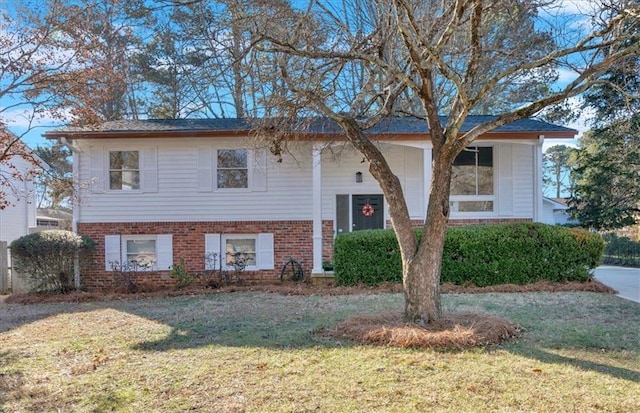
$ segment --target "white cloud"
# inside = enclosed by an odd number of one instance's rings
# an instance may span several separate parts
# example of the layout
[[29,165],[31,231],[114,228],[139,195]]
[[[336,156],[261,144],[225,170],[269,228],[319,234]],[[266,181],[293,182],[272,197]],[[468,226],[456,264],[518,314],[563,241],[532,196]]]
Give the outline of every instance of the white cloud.
[[38,145],[44,145],[48,143],[41,135],[47,130],[61,126],[62,122],[52,116],[48,113],[43,113],[32,119],[32,112],[24,109],[15,109],[4,111],[0,111],[2,115],[2,119],[6,124],[8,129],[17,136],[21,137],[23,141],[33,148]]
[[579,74],[574,70],[573,70],[566,68],[562,68],[558,69],[558,75],[559,75],[558,79],[555,84],[556,84],[561,87],[565,86],[577,78]]

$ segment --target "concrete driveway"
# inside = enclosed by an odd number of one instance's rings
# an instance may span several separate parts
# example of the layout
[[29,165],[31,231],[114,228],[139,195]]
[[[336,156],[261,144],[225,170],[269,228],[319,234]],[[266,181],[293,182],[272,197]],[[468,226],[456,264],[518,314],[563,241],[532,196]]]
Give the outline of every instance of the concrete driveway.
[[595,269],[595,279],[608,286],[618,291],[618,296],[630,300],[640,303],[640,268],[634,268],[611,266],[600,266]]

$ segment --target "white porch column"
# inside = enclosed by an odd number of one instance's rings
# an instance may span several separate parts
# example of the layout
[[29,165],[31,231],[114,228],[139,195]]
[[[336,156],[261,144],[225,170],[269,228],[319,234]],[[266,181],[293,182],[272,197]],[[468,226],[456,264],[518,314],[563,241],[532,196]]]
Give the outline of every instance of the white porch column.
[[534,205],[533,222],[543,222],[543,153],[542,148],[544,141],[544,135],[539,135],[537,144],[534,147],[534,186],[533,184],[534,191],[533,195]]
[[323,248],[322,225],[322,192],[321,159],[321,154],[322,146],[318,144],[314,144],[312,154],[312,201],[313,205],[312,209],[313,219],[313,265],[312,274],[322,274],[323,270],[322,265],[322,252]]
[[423,180],[424,178],[423,187],[424,194],[423,197],[423,217],[426,217],[426,213],[428,206],[430,191],[431,187],[432,173],[432,148],[431,146],[423,148]]

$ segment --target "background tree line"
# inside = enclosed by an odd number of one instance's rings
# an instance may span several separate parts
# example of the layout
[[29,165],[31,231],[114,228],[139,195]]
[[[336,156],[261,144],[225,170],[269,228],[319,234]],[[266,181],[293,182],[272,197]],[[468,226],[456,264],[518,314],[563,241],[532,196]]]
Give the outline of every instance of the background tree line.
[[583,227],[600,230],[616,229],[640,223],[640,59],[635,55],[620,62],[603,76],[601,82],[584,96],[583,109],[592,109],[591,129],[582,136],[576,149],[562,144],[551,147],[544,154],[545,176],[545,186],[552,189],[557,198],[568,198],[570,207],[569,212]]

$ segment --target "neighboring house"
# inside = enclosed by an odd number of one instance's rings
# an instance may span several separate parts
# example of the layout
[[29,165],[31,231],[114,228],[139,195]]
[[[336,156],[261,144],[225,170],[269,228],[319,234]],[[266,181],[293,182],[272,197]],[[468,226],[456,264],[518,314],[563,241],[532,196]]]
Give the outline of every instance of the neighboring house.
[[[9,244],[16,239],[30,233],[36,226],[36,201],[35,185],[32,178],[34,173],[48,167],[30,148],[16,137],[5,130],[0,130],[0,132],[9,135],[3,135],[0,144],[9,155],[0,164],[0,172],[4,184],[0,188],[4,194],[1,200],[8,205],[0,211],[0,241],[5,241]],[[23,178],[16,178],[16,174],[20,174]],[[11,145],[8,148],[7,142]]]
[[577,221],[571,217],[568,213],[569,206],[567,204],[567,199],[563,198],[553,198],[543,197],[543,217],[542,222],[553,225],[577,224]]
[[38,232],[45,230],[72,230],[72,222],[73,216],[71,211],[69,210],[58,208],[38,208],[36,212],[36,226],[35,231]]
[[[190,120],[149,120],[108,122],[95,129],[70,128],[48,132],[45,137],[59,140],[73,148],[76,187],[81,199],[74,209],[74,226],[79,233],[92,237],[97,243],[95,265],[82,273],[82,283],[89,289],[111,288],[114,281],[113,263],[136,260],[146,269],[145,279],[158,285],[172,285],[169,267],[183,258],[190,272],[202,271],[207,267],[206,254],[223,255],[223,266],[230,266],[234,253],[242,254],[247,261],[246,278],[275,280],[290,256],[302,262],[306,273],[322,273],[322,261],[332,259],[333,238],[338,234],[361,229],[391,227],[386,202],[361,155],[346,145],[337,126],[325,120],[318,120],[288,148],[292,152],[280,161],[265,150],[255,149],[251,141],[251,124],[241,119],[194,119]],[[525,118],[485,134],[455,161],[451,200],[451,225],[543,220],[542,177],[542,144],[545,138],[573,138],[577,131]],[[423,224],[431,179],[432,146],[425,121],[407,117],[389,119],[367,132],[377,140],[391,167],[402,183],[411,218],[417,226]],[[463,126],[462,132],[489,118],[483,116],[471,116]]]

